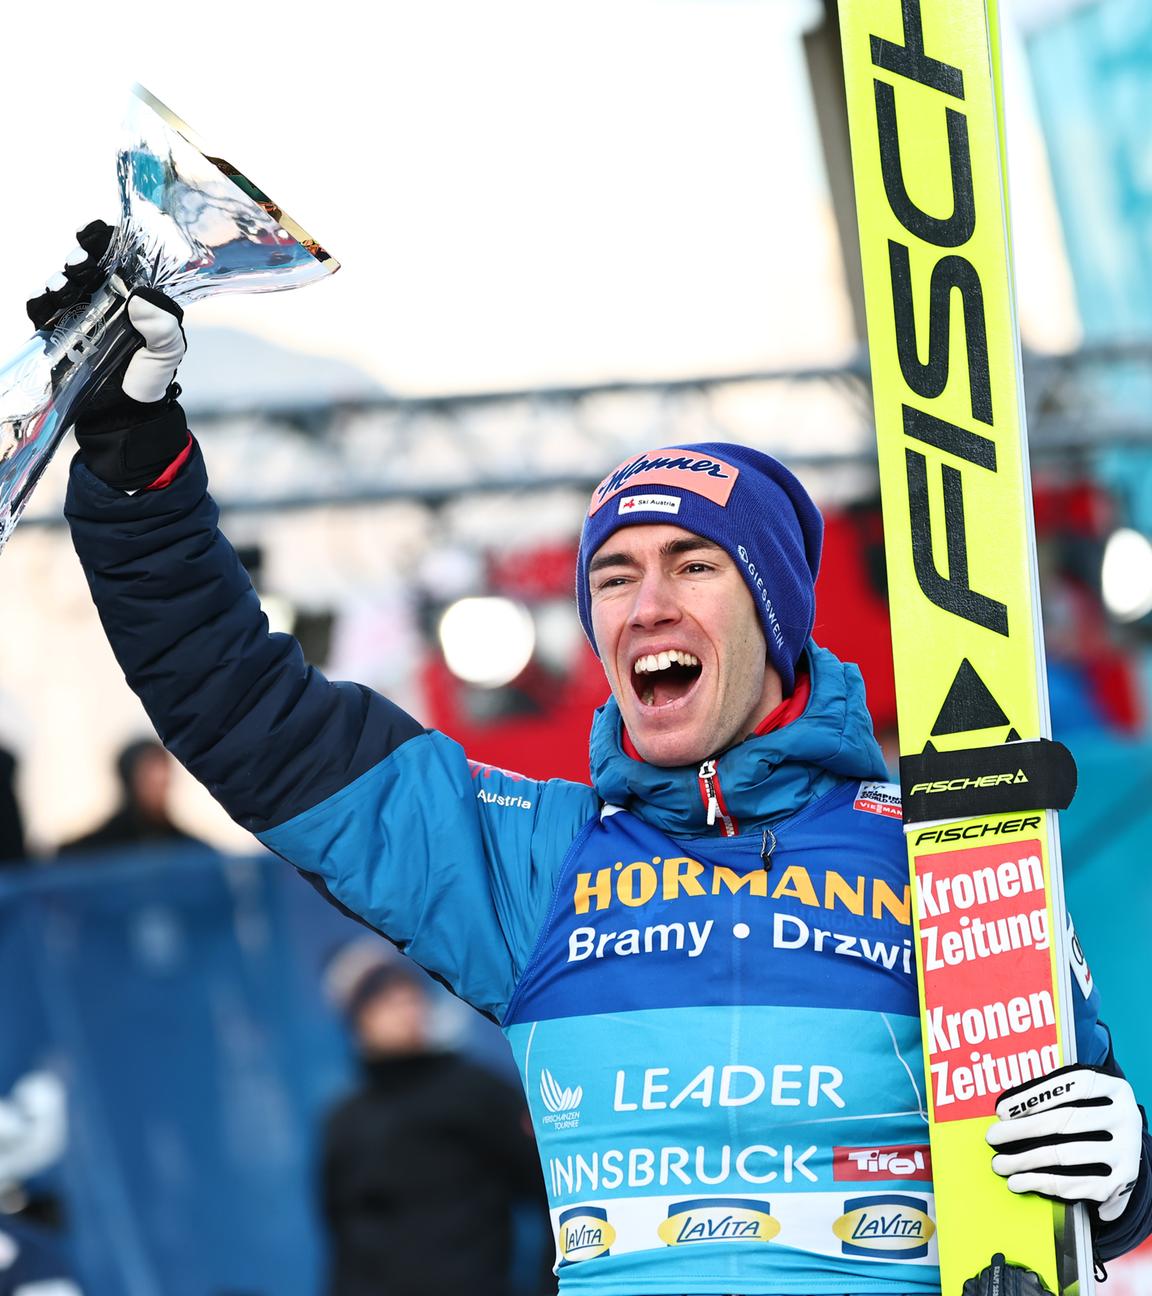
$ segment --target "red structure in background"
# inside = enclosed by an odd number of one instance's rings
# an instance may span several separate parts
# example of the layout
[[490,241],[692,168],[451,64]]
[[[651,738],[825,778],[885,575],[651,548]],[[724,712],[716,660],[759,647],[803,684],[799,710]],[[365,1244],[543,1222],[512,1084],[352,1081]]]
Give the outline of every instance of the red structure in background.
[[877,734],[896,729],[896,696],[884,563],[883,532],[878,504],[846,512],[826,511],[824,548],[816,591],[816,619],[812,638],[842,659],[858,664],[865,682],[869,708]]
[[[556,675],[534,660],[512,684],[478,708],[476,693],[450,673],[437,652],[429,655],[422,678],[430,723],[460,741],[473,759],[538,778],[588,779],[587,741],[592,713],[609,694],[601,666],[589,647],[582,645],[564,674]],[[1086,694],[1112,730],[1134,732],[1142,719],[1135,673],[1126,655],[1116,646],[1096,588],[1103,544],[1112,525],[1110,500],[1098,486],[1082,480],[1038,483],[1035,504],[1046,605],[1051,604],[1052,624],[1046,615],[1051,660],[1079,673]],[[825,512],[825,544],[817,590],[816,641],[861,668],[877,735],[895,733],[896,703],[879,504],[873,503],[849,510]],[[544,600],[572,598],[576,546],[565,544],[492,559],[488,574],[490,591],[533,604]]]
[[1112,500],[1103,488],[1085,477],[1067,480],[1041,478],[1035,481],[1033,494],[1036,528],[1041,558],[1041,586],[1048,661],[1079,673],[1085,692],[1108,727],[1121,733],[1136,734],[1143,725],[1143,708],[1137,673],[1130,658],[1117,643],[1100,598],[1099,581],[1104,546],[1116,523]]
[[[566,673],[558,676],[534,659],[502,694],[503,714],[491,721],[475,718],[475,690],[452,675],[437,652],[428,655],[422,679],[430,724],[457,739],[472,759],[537,778],[557,777],[580,782],[589,782],[588,739],[593,711],[605,701],[609,692],[601,664],[581,636],[581,643]],[[533,551],[490,557],[487,576],[490,592],[519,600],[530,606],[555,598],[574,603],[575,543],[539,547]]]
[[[607,699],[608,687],[598,658],[583,644],[565,676],[557,677],[534,660],[503,694],[503,713],[492,719],[478,719],[471,687],[452,675],[437,652],[429,655],[422,678],[429,723],[458,740],[473,759],[535,777],[558,777],[579,781],[589,780],[587,745],[592,712]],[[877,729],[895,725],[895,697],[887,609],[882,590],[875,585],[874,572],[882,567],[881,533],[877,510],[827,515],[824,557],[818,587],[815,638],[844,658],[858,662],[864,674]],[[532,604],[547,599],[572,599],[576,554],[575,545],[559,545],[491,560],[488,573],[490,591]]]

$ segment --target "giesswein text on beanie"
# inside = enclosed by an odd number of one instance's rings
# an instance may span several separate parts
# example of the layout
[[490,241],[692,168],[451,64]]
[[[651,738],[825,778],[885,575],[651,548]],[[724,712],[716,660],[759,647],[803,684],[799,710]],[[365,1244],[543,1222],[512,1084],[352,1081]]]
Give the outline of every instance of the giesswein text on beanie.
[[616,530],[633,525],[671,524],[715,542],[732,557],[752,594],[766,640],[769,660],[780,676],[786,697],[794,687],[795,666],[812,631],[815,610],[814,585],[819,567],[823,533],[822,517],[796,476],[771,456],[744,446],[722,443],[698,443],[643,452],[621,464],[596,487],[582,531],[577,566],[577,605],[584,632],[598,653],[592,629],[588,564],[599,548]]

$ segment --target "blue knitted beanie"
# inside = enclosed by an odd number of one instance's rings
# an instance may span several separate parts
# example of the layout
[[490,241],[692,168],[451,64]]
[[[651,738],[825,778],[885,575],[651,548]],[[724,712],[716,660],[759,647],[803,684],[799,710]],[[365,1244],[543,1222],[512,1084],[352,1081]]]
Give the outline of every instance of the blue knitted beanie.
[[583,628],[598,656],[592,627],[588,567],[590,560],[613,532],[630,525],[673,525],[717,543],[731,556],[752,594],[759,615],[771,662],[781,678],[785,698],[793,692],[796,664],[811,633],[814,620],[814,584],[819,567],[823,530],[821,515],[796,477],[772,457],[747,447],[722,443],[701,443],[646,452],[629,458],[602,481],[595,491],[581,533],[577,571],[577,605]]

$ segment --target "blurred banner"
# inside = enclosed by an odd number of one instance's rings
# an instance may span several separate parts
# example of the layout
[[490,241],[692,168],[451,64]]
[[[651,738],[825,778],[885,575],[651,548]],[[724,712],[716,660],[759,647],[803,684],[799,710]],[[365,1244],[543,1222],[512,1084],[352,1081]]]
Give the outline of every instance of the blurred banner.
[[1029,38],[1028,54],[1086,339],[1146,338],[1152,335],[1152,143],[1146,126],[1152,114],[1152,9],[1145,0],[1099,0],[1052,20]]
[[[317,1291],[320,1260],[312,1198],[314,1139],[321,1112],[345,1079],[346,1045],[319,988],[322,962],[357,930],[272,857],[226,859],[198,848],[144,856],[131,864],[94,856],[83,864],[0,875],[0,1094],[6,1095],[31,1071],[55,1073],[67,1091],[68,1129],[62,1156],[25,1187],[36,1209],[32,1231],[46,1247],[69,1253],[84,1296],[300,1296]],[[24,1214],[14,1217],[13,1232],[21,1233]]]
[[1068,738],[1079,768],[1080,785],[1070,808],[1060,814],[1066,900],[1102,999],[1102,1017],[1111,1029],[1116,1053],[1142,1104],[1152,1105],[1152,1034],[1148,1030],[1146,952],[1152,912],[1152,871],[1148,867],[1148,842],[1152,832],[1152,805],[1149,800],[1152,741],[1127,742],[1103,735],[1084,733]]
[[[1144,0],[1095,0],[1056,17],[1030,35],[1027,50],[1086,346],[1152,342],[1152,137],[1147,128],[1152,115],[1152,7]],[[1147,355],[1129,352],[1115,355],[1107,370],[1107,387],[1092,404],[1093,421],[1131,438],[1133,430],[1143,433],[1144,448],[1115,448],[1101,458],[1099,474],[1115,492],[1129,523],[1152,535],[1152,458],[1147,443],[1147,415],[1152,402],[1152,372]]]

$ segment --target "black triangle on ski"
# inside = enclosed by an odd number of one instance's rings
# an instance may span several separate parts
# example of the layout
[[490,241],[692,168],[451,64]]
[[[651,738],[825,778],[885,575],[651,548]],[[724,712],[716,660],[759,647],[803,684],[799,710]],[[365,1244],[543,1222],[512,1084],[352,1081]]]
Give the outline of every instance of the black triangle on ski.
[[1007,742],[1016,742],[1021,741],[1020,735],[1015,728],[1011,728],[1004,741]]
[[936,753],[937,750],[934,744],[930,740],[925,743],[923,750],[923,753]]
[[1009,724],[1008,717],[967,658],[964,658],[959,668],[931,731],[932,735],[957,734]]

